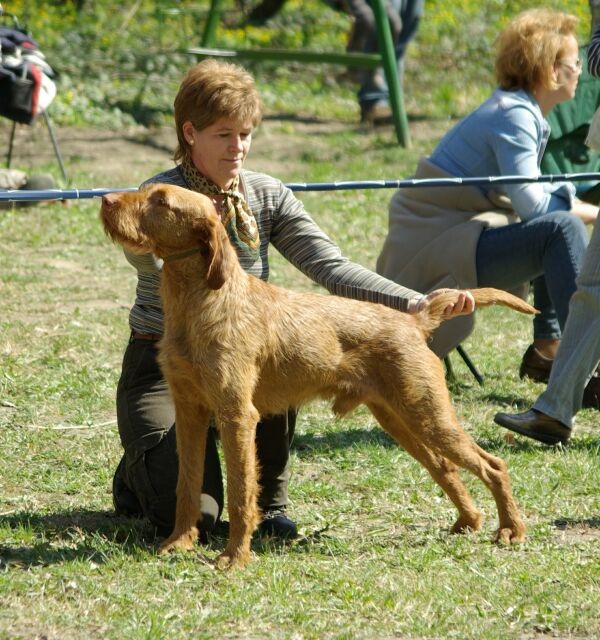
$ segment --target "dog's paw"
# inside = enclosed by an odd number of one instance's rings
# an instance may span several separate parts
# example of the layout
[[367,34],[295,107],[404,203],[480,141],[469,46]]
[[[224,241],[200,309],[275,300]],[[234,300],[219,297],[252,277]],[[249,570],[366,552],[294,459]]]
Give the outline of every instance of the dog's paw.
[[454,534],[466,534],[476,532],[481,528],[483,519],[482,515],[480,513],[476,513],[469,516],[465,516],[463,515],[459,517],[452,527],[451,532]]
[[178,550],[190,551],[194,549],[195,545],[195,541],[197,538],[197,530],[196,533],[190,532],[179,535],[174,534],[160,544],[157,552],[162,555]]
[[250,558],[249,553],[231,553],[226,550],[218,556],[215,562],[216,569],[222,570],[241,569],[247,566]]
[[519,544],[525,541],[526,531],[525,525],[521,522],[519,522],[510,527],[502,527],[497,530],[493,541],[499,544],[510,545]]

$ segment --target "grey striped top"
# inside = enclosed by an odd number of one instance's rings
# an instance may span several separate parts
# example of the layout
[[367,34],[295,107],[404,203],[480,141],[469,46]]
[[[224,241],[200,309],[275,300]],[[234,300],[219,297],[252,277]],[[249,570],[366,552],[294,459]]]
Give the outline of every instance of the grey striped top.
[[[246,199],[255,216],[260,234],[260,257],[255,261],[247,257],[240,257],[240,262],[245,271],[266,281],[269,277],[268,249],[270,243],[288,260],[308,277],[334,294],[359,300],[376,302],[401,310],[406,310],[410,299],[422,296],[414,291],[401,286],[343,257],[339,248],[319,227],[306,212],[302,203],[282,182],[264,174],[243,170],[240,177]],[[129,321],[132,329],[145,333],[163,333],[163,319],[159,294],[159,280],[162,261],[151,254],[137,255],[124,251],[128,261],[137,269],[138,277],[135,302],[130,312]],[[153,177],[145,183],[167,183],[189,188],[180,170],[176,167]]]

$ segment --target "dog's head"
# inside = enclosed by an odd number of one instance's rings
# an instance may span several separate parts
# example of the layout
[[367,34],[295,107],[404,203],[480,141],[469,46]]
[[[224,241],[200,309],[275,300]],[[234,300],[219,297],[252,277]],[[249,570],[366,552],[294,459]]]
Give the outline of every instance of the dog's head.
[[110,193],[103,196],[100,215],[105,231],[114,241],[133,253],[141,254],[150,252],[163,259],[197,248],[205,260],[207,285],[214,290],[220,288],[230,273],[233,249],[229,245],[227,235],[212,202],[207,196],[174,185],[151,184],[135,192]]

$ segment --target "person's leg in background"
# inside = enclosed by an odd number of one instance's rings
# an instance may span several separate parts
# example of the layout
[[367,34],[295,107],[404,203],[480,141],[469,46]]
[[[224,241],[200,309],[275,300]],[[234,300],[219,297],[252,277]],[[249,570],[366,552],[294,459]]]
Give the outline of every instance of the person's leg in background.
[[[385,4],[389,20],[397,61],[400,86],[403,91],[404,63],[407,46],[416,35],[419,23],[424,11],[424,0],[388,0]],[[379,68],[365,70],[359,75],[360,87],[358,93],[358,99],[361,110],[361,121],[374,124],[382,122],[391,122],[392,114],[389,102],[389,92],[383,69]],[[366,0],[349,0],[350,11],[355,17],[355,24],[353,36],[348,50],[360,50],[367,53],[378,52],[379,48],[375,19],[370,3]]]
[[597,368],[600,357],[600,229],[595,226],[577,281],[577,289],[571,299],[568,315],[561,341],[552,368],[547,388],[539,397],[531,410],[518,414],[497,413],[494,419],[497,424],[547,444],[565,443],[570,438],[573,418],[582,406],[600,409],[600,378]]
[[424,14],[424,0],[392,0],[392,3],[399,5],[399,12],[402,25],[396,44],[396,56],[397,60],[400,86],[402,88],[404,84],[404,63],[406,52],[408,45],[415,37],[417,33],[419,24]]
[[[558,211],[523,222],[485,230],[481,233],[476,252],[476,265],[478,286],[490,286],[510,291],[521,284],[534,281],[534,305],[541,311],[533,320],[533,343],[524,354],[519,373],[540,381],[547,381],[554,355],[567,319],[570,299],[576,289],[576,279],[580,271],[589,238],[587,229],[581,220],[567,212]],[[534,360],[531,354],[543,356]]]

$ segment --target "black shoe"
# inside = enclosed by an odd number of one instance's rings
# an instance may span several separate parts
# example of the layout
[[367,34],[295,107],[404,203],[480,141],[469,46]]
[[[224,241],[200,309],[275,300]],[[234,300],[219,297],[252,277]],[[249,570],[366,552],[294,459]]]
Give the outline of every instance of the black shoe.
[[366,105],[361,105],[361,123],[373,126],[388,124],[393,123],[393,113],[390,106],[387,102],[382,100],[377,102]]
[[258,531],[260,535],[274,537],[282,539],[290,539],[298,537],[297,525],[290,519],[286,516],[286,512],[284,508],[277,509],[268,510],[263,513],[263,518],[258,527]]
[[567,444],[571,434],[571,429],[563,424],[559,421],[534,409],[518,414],[497,413],[494,418],[494,422],[512,431],[531,438],[543,443],[551,445],[562,444]]
[[596,370],[586,386],[584,392],[582,402],[582,407],[587,408],[592,408],[600,410],[600,372]]
[[526,351],[524,355],[520,366],[519,375],[520,379],[527,377],[537,382],[547,383],[549,379],[551,368],[553,363],[553,359],[546,358],[531,344]]
[[116,515],[122,515],[128,517],[141,517],[144,513],[137,497],[133,491],[127,486],[123,477],[124,473],[124,458],[122,458],[118,465],[113,478],[112,488],[113,498],[113,503]]

